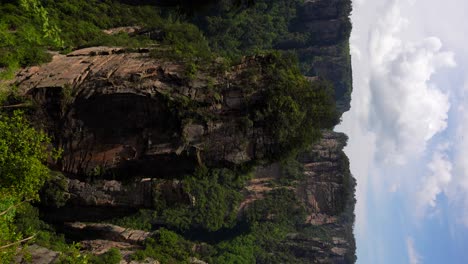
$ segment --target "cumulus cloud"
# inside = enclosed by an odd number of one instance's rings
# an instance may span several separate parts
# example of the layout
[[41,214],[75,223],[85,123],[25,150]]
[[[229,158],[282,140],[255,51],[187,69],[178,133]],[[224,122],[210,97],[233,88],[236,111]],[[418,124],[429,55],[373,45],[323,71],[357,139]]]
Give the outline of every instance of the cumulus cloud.
[[405,41],[398,36],[401,29],[407,25],[408,21],[401,16],[398,1],[392,1],[387,14],[380,19],[376,27],[371,31],[369,41],[369,48],[370,76],[369,83],[371,94],[369,128],[378,135],[379,148],[378,159],[389,163],[404,164],[410,156],[418,155],[424,150],[428,141],[436,134],[444,130],[447,125],[447,115],[450,105],[448,96],[439,90],[431,81],[431,77],[439,68],[455,66],[454,55],[450,52],[442,51],[442,43],[438,38],[432,37],[415,42]]
[[437,196],[443,192],[446,192],[448,187],[452,180],[452,172],[453,166],[446,152],[450,146],[447,144],[443,144],[438,146],[437,150],[434,153],[431,160],[428,165],[430,171],[430,175],[424,179],[422,186],[418,192],[416,196],[417,209],[416,212],[419,217],[423,216],[431,206],[432,208],[436,207]]
[[416,250],[414,245],[414,241],[412,237],[407,237],[406,241],[407,251],[409,262],[411,264],[420,264],[421,262],[421,257],[417,251]]
[[[456,129],[451,138],[451,144],[442,144],[437,147],[434,152],[431,160],[428,164],[429,174],[422,179],[422,183],[415,196],[416,209],[415,212],[418,218],[424,217],[432,210],[437,211],[437,199],[438,195],[443,194],[449,199],[451,207],[458,223],[463,225],[468,228],[468,136],[465,135],[468,130],[468,80],[464,87],[457,96],[459,98],[457,110],[452,118],[455,125],[456,123]],[[450,152],[453,155],[449,156]]]

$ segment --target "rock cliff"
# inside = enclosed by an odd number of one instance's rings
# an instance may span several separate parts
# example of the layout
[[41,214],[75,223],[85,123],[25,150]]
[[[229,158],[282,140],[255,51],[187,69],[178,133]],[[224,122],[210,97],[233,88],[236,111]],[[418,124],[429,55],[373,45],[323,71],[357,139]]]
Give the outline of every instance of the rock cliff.
[[303,250],[304,257],[316,259],[316,263],[351,263],[355,261],[355,242],[353,232],[354,219],[355,187],[356,183],[349,170],[349,161],[343,151],[347,138],[345,134],[333,132],[324,132],[322,140],[309,151],[300,156],[299,161],[304,164],[304,179],[297,185],[296,192],[305,205],[307,213],[306,224],[301,233],[292,235],[288,241],[289,246],[296,247]]
[[[103,228],[100,224],[83,225],[75,221],[104,221],[130,214],[139,208],[153,208],[161,198],[166,202],[191,204],[195,199],[176,178],[191,173],[199,165],[225,166],[240,165],[262,160],[266,148],[257,140],[262,138],[256,128],[242,124],[247,109],[261,99],[261,81],[246,80],[245,73],[260,67],[268,57],[249,57],[229,71],[216,71],[216,65],[208,69],[216,74],[208,75],[207,71],[200,72],[196,78],[189,79],[184,74],[184,65],[176,62],[148,58],[148,50],[130,50],[108,47],[81,49],[66,55],[56,55],[51,63],[38,67],[28,68],[19,73],[16,82],[21,93],[32,100],[38,109],[33,114],[37,122],[53,136],[55,145],[63,149],[62,160],[51,165],[66,174],[69,196],[66,206],[58,209],[46,208],[45,219],[52,223],[71,222],[61,227],[62,231],[88,245],[92,252],[103,245],[102,241],[114,241],[108,243],[130,243],[118,237],[116,227]],[[346,143],[346,135],[323,130],[321,140],[296,158],[303,168],[301,177],[286,185],[274,183],[279,179],[286,178],[279,163],[258,166],[254,178],[244,188],[242,201],[237,210],[241,220],[244,212],[255,201],[261,200],[273,190],[284,187],[294,192],[301,206],[305,209],[306,217],[296,232],[288,234],[280,247],[293,253],[296,258],[305,262],[324,263],[343,263],[354,256],[354,240],[352,236],[354,180],[350,175],[346,156],[341,152]],[[88,242],[86,235],[92,232],[100,242]],[[245,85],[256,86],[257,89],[245,90]]]
[[[70,239],[81,242],[85,251],[99,255],[113,248],[119,248],[128,262],[131,255],[144,248],[143,241],[156,233],[125,228],[106,223],[132,215],[142,209],[152,212],[147,224],[152,228],[168,227],[185,234],[188,239],[217,241],[226,236],[242,235],[250,221],[257,221],[259,225],[275,224],[288,231],[273,242],[272,249],[261,262],[286,261],[285,256],[295,263],[353,263],[355,259],[355,245],[353,233],[355,179],[350,175],[348,160],[343,151],[347,139],[344,134],[323,130],[320,139],[299,154],[294,152],[294,172],[283,162],[276,160],[292,146],[276,139],[290,137],[293,124],[282,112],[294,112],[296,108],[287,108],[270,119],[263,117],[272,106],[265,102],[274,85],[276,72],[269,68],[275,61],[274,55],[244,57],[236,65],[228,67],[221,57],[206,63],[194,71],[187,62],[164,56],[168,47],[155,45],[148,48],[94,47],[76,50],[66,55],[55,54],[50,63],[21,70],[14,79],[19,95],[30,100],[35,111],[28,111],[36,126],[46,131],[52,138],[53,145],[63,151],[61,158],[50,162],[50,167],[66,176],[63,190],[67,192],[65,206],[42,205],[43,219],[53,224]],[[309,82],[318,83],[326,79],[334,83],[338,113],[349,109],[351,82],[350,56],[347,50],[350,27],[349,19],[350,5],[346,0],[306,1],[297,7],[297,15],[289,25],[290,33],[308,37],[284,39],[275,44],[277,49],[295,51]],[[210,216],[226,223],[203,224],[198,215],[186,211],[200,210],[208,215],[213,212],[203,206],[207,199],[220,199],[219,204],[209,204],[225,211],[226,216]],[[196,188],[186,177],[197,174],[200,167],[228,169],[232,174],[221,172]],[[281,213],[264,205],[276,200],[285,202],[295,215],[293,224],[281,218]],[[204,263],[193,256],[211,259],[202,243],[195,242],[189,252],[192,263]],[[189,216],[196,220],[194,226],[169,223]],[[249,168],[255,170],[245,185],[239,172],[248,172]],[[47,259],[56,259],[56,252],[47,251]],[[273,94],[270,100],[281,99],[282,94]],[[200,189],[203,184],[213,184],[204,191]],[[39,247],[35,251],[42,252],[46,250]],[[320,132],[310,130],[308,135]],[[319,105],[323,102],[307,102]]]
[[58,165],[60,170],[66,173],[94,175],[113,174],[125,175],[126,171],[148,177],[166,178],[190,173],[196,164],[241,164],[265,156],[265,142],[258,142],[262,128],[245,123],[249,108],[261,97],[263,75],[259,73],[256,81],[246,85],[244,75],[250,71],[260,68],[268,57],[247,58],[229,72],[221,72],[215,67],[202,71],[192,80],[185,76],[185,66],[180,63],[148,58],[148,50],[126,50],[122,48],[98,47],[74,51],[67,55],[55,55],[52,62],[41,67],[31,67],[19,73],[16,83],[22,93],[32,99],[38,107],[35,120],[40,120],[40,124],[52,134],[57,147],[63,148],[63,157]]
[[267,194],[275,189],[284,188],[292,189],[300,202],[304,207],[306,212],[305,222],[293,233],[288,234],[282,245],[288,251],[293,252],[294,256],[305,263],[353,263],[355,259],[355,242],[353,234],[354,214],[354,202],[355,180],[350,174],[348,160],[343,151],[347,138],[344,134],[324,130],[322,139],[318,143],[314,144],[310,150],[299,155],[298,160],[304,167],[301,177],[290,184],[278,184],[278,179],[287,178],[281,164],[276,163],[265,167],[258,168],[254,178],[247,184],[247,194],[241,209],[243,209],[256,200],[263,199]]

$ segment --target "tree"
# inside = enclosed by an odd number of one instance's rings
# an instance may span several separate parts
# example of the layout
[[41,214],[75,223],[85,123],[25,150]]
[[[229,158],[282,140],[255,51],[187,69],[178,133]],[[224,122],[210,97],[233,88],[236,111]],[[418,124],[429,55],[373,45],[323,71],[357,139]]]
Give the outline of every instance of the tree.
[[29,13],[33,20],[41,25],[41,28],[43,35],[42,37],[51,41],[55,46],[59,47],[63,47],[65,42],[61,39],[59,35],[60,31],[58,27],[54,24],[49,21],[49,15],[47,11],[41,4],[39,0],[20,0],[20,5],[25,11]]
[[46,52],[47,47],[63,48],[64,43],[60,36],[60,31],[57,25],[50,20],[48,11],[41,5],[41,1],[37,0],[19,0],[18,6],[12,5],[8,5],[0,6],[0,79],[9,79],[13,77],[16,70],[21,66],[27,66],[46,62],[51,59],[51,55]]
[[298,66],[297,59],[293,54],[275,52],[265,56],[266,63],[262,69],[265,73],[264,82],[268,88],[263,93],[263,100],[255,106],[252,116],[255,126],[263,130],[263,136],[268,140],[264,141],[265,154],[271,160],[280,160],[292,156],[310,145],[320,137],[320,129],[332,129],[339,121],[333,97],[333,88],[331,84],[323,80],[318,80],[310,82],[302,75]]
[[13,221],[16,213],[16,209],[22,204],[32,200],[37,200],[39,190],[49,176],[49,170],[45,164],[46,159],[53,156],[53,151],[48,147],[50,140],[45,133],[38,131],[31,127],[21,112],[16,111],[10,116],[4,113],[0,113],[0,259],[2,263],[8,263],[15,251],[15,246],[34,237],[32,236],[25,238],[15,232],[13,225]]

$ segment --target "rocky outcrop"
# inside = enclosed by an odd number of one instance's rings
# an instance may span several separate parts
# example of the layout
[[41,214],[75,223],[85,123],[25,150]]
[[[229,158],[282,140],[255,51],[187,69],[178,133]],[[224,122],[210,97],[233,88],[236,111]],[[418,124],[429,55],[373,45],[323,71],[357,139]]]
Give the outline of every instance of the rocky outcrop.
[[303,234],[296,233],[292,234],[289,234],[285,243],[285,246],[301,259],[314,261],[309,263],[320,263],[327,264],[331,263],[338,264],[343,264],[352,263],[352,260],[348,259],[347,255],[350,249],[350,245],[347,240],[340,237],[334,237],[323,239],[325,238],[311,237]]
[[299,160],[304,166],[304,179],[297,185],[296,192],[297,196],[303,203],[307,213],[306,224],[300,234],[290,236],[285,243],[295,252],[306,259],[314,259],[315,263],[355,263],[355,241],[353,233],[355,200],[354,195],[356,182],[350,173],[348,159],[343,151],[348,137],[344,134],[329,131],[325,131],[321,140],[307,152],[300,155]]
[[95,183],[86,182],[82,182],[76,179],[71,179],[68,184],[70,193],[72,194],[69,201],[69,205],[81,206],[79,205],[96,206],[123,207],[128,207],[147,208],[152,206],[153,200],[152,192],[153,190],[153,184],[151,179],[143,179],[137,182],[124,184],[121,182],[113,180],[108,181],[104,180],[93,182]]
[[[171,114],[166,102],[162,98],[162,93],[171,90],[171,86],[180,85],[183,68],[181,64],[158,62],[148,58],[148,53],[128,52],[124,49],[100,47],[75,51],[66,56],[60,55],[55,56],[52,62],[39,68],[31,68],[19,74],[18,82],[20,89],[30,96],[41,106],[40,119],[57,141],[57,145],[65,150],[61,164],[61,170],[65,172],[93,174],[99,175],[109,168],[114,168],[143,156],[151,157],[160,156],[162,162],[176,152],[179,142],[172,142],[172,135],[177,132],[177,119],[171,120]],[[166,145],[163,150],[158,142]],[[187,158],[188,163],[193,161]]]
[[122,242],[130,244],[142,244],[145,239],[151,236],[151,233],[146,231],[129,229],[114,225],[109,224],[93,223],[87,223],[76,222],[72,223],[65,223],[65,228],[68,229],[67,233],[73,232],[76,234],[72,237],[78,237],[93,238],[108,240],[118,242]]
[[[192,172],[199,165],[234,167],[260,160],[266,156],[265,144],[271,141],[262,134],[262,129],[249,123],[247,109],[263,98],[260,91],[265,89],[261,70],[255,78],[247,79],[252,69],[260,69],[269,57],[247,57],[238,65],[227,71],[215,63],[197,72],[195,78],[187,75],[185,66],[182,62],[151,58],[148,49],[133,50],[111,47],[96,47],[75,51],[67,55],[56,55],[51,63],[23,70],[17,75],[16,84],[23,95],[30,97],[37,107],[33,117],[53,138],[55,146],[63,149],[62,159],[52,165],[69,176],[68,185],[69,198],[66,206],[58,209],[46,208],[43,212],[45,218],[52,223],[74,222],[60,226],[64,232],[85,244],[90,252],[103,252],[113,245],[129,252],[150,234],[138,233],[111,225],[77,223],[73,221],[91,222],[108,220],[133,213],[140,208],[152,208],[157,191],[168,203],[191,203],[193,199],[176,179]],[[297,233],[291,233],[281,246],[294,254],[296,258],[315,263],[343,263],[354,255],[354,241],[352,237],[354,179],[350,176],[346,157],[342,151],[347,139],[343,134],[325,131],[322,140],[308,151],[299,156],[298,160],[304,167],[304,176],[288,187],[308,213],[303,226]],[[239,209],[239,214],[253,202],[264,198],[266,194],[282,187],[271,183],[282,177],[278,163],[258,169],[245,189],[245,198]],[[327,49],[332,55],[334,47]]]
[[32,263],[43,264],[56,263],[60,257],[60,253],[46,248],[38,245],[33,244],[33,245],[27,247],[27,249],[24,249],[24,252],[19,253],[15,260],[15,263]]
[[43,218],[50,222],[60,224],[64,222],[77,221],[89,222],[111,220],[112,218],[125,216],[134,213],[140,209],[152,209],[158,201],[158,199],[164,199],[164,202],[168,202],[172,204],[191,204],[193,197],[184,190],[184,186],[181,181],[168,179],[157,179],[143,178],[130,181],[107,180],[81,181],[77,179],[67,179],[69,199],[66,204],[59,207],[50,206],[42,209],[45,211]]
[[315,144],[306,152],[299,155],[298,160],[304,167],[303,176],[289,185],[278,184],[278,179],[285,178],[281,165],[276,163],[268,166],[258,168],[253,179],[248,183],[246,195],[241,207],[243,210],[256,200],[263,199],[265,195],[275,189],[284,188],[294,190],[296,196],[306,211],[305,225],[297,229],[297,233],[290,233],[282,243],[282,247],[288,252],[292,252],[296,258],[302,260],[306,263],[355,263],[355,242],[353,232],[355,198],[354,200],[355,179],[350,175],[348,160],[343,151],[348,137],[344,134],[330,131],[323,131],[321,140]]
[[80,241],[81,249],[85,251],[94,255],[100,255],[108,251],[113,248],[119,249],[124,259],[128,255],[134,253],[138,249],[142,249],[137,245],[125,242],[119,242],[111,240],[96,239],[94,240],[84,240]]
[[243,74],[254,67],[258,67],[269,58],[257,57],[248,58],[228,72],[220,71],[216,63],[204,70],[199,71],[195,79],[187,78],[185,66],[175,61],[150,58],[147,49],[133,50],[108,47],[96,47],[75,51],[67,55],[56,55],[51,63],[26,69],[18,74],[16,83],[22,93],[30,97],[39,108],[34,117],[53,136],[55,145],[63,149],[62,159],[57,165],[64,173],[83,174],[93,177],[108,175],[123,177],[128,174],[159,178],[168,178],[190,173],[196,164],[241,164],[262,157],[264,150],[261,142],[257,142],[259,132],[245,125],[246,108],[258,100],[262,82],[249,83],[248,88],[259,86],[247,92]]
[[[147,258],[142,261],[131,260],[131,254],[139,248],[127,243],[104,240],[86,240],[80,242],[81,247],[84,252],[96,255],[100,255],[108,251],[113,248],[119,249],[122,256],[121,264],[160,264],[160,262],[151,258]],[[28,247],[16,257],[15,262],[23,264],[29,263],[40,264],[51,264],[59,262],[62,253],[48,249],[39,245],[33,244]]]
[[342,150],[346,143],[347,139],[346,135],[334,132],[327,131],[323,132],[321,141],[313,146],[310,151],[304,153],[299,157],[299,161],[304,164],[304,180],[298,186],[297,193],[305,205],[309,214],[309,218],[313,221],[315,214],[320,218],[324,215],[334,216],[340,214],[343,210],[348,198],[346,189],[351,187],[344,185],[350,177],[349,168],[342,163],[346,157]]

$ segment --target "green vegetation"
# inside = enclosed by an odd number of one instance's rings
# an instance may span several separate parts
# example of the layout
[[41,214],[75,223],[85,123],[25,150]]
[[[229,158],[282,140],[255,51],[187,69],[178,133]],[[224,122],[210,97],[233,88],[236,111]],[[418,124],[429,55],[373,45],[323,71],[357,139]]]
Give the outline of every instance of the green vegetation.
[[200,168],[194,174],[183,179],[182,181],[184,192],[189,195],[189,204],[180,204],[161,211],[161,215],[164,220],[172,226],[182,230],[186,230],[190,228],[200,228],[210,231],[216,231],[223,227],[232,227],[235,222],[237,207],[242,198],[239,192],[241,188],[239,177],[232,172],[226,169],[220,170],[209,170],[206,168]]
[[139,260],[143,260],[148,257],[159,261],[162,263],[189,263],[190,251],[191,243],[185,240],[176,233],[163,228],[161,228],[153,238],[150,238],[145,241],[145,246],[144,250],[137,251],[134,255],[134,259]]
[[[34,237],[27,243],[32,242],[40,246],[56,251],[60,253],[59,259],[59,263],[68,264],[84,264],[88,263],[89,256],[85,254],[80,254],[80,245],[75,243],[67,244],[63,235],[56,234],[54,228],[39,219],[39,213],[38,209],[27,203],[17,208],[17,212],[14,221],[14,227],[16,232],[26,237]],[[28,250],[26,246],[22,256],[28,256]],[[9,263],[7,259],[0,258],[1,261],[7,261],[2,263]]]
[[49,13],[41,4],[38,0],[21,0],[15,4],[4,4],[0,5],[0,67],[0,79],[9,78],[19,66],[32,65],[44,62],[49,61],[51,57],[45,50],[46,47],[52,47],[59,48],[63,46],[63,42],[59,35],[60,31],[56,25],[49,20]]
[[[49,139],[44,133],[37,131],[30,126],[21,112],[16,111],[12,114],[0,113],[0,232],[0,263],[10,263],[18,247],[23,243],[34,241],[37,244],[61,252],[61,263],[86,263],[86,257],[80,254],[77,245],[70,245],[66,244],[63,236],[57,236],[51,227],[39,220],[39,214],[37,209],[31,206],[29,202],[38,200],[40,189],[48,179],[50,183],[57,180],[57,175],[50,176],[50,171],[44,163],[49,158],[56,158],[56,153],[49,146]],[[55,204],[63,203],[63,196],[49,190],[49,195],[55,195]]]
[[132,7],[113,1],[63,1],[18,0],[0,4],[0,79],[11,78],[13,73],[18,67],[38,64],[49,61],[51,56],[46,49],[68,51],[74,48],[95,45],[120,45],[134,47],[150,43],[145,37],[131,38],[126,34],[118,34],[110,36],[103,33],[102,29],[120,26],[135,25],[147,26],[151,25],[156,26],[164,24],[158,9],[149,6],[145,7]]
[[294,184],[292,183],[297,183],[298,180],[302,180],[304,177],[304,164],[298,161],[296,156],[293,156],[280,162],[280,167],[282,176],[279,180],[278,178],[279,183],[283,185],[284,186],[288,186]]
[[120,218],[115,218],[110,221],[108,221],[112,224],[124,227],[129,228],[147,231],[151,231],[154,222],[157,217],[157,213],[153,210],[145,209],[141,209],[138,213],[128,216]]
[[69,198],[67,178],[61,173],[56,171],[52,171],[50,177],[45,183],[43,187],[39,193],[41,202],[43,205],[58,208],[64,206]]
[[255,252],[256,250],[255,239],[253,235],[241,235],[231,240],[220,242],[216,247],[217,255],[207,259],[212,263],[221,263],[219,264],[228,263],[255,263]]
[[[281,247],[281,243],[285,240],[288,233],[293,232],[304,223],[304,209],[300,204],[292,191],[284,188],[269,193],[264,199],[256,201],[248,207],[244,214],[243,220],[234,227],[230,227],[224,234],[229,239],[221,239],[219,232],[214,241],[207,239],[212,236],[214,230],[206,230],[200,237],[204,238],[210,244],[203,244],[201,251],[196,254],[187,249],[194,245],[174,232],[163,228],[158,230],[156,236],[146,241],[144,250],[138,252],[133,258],[141,260],[149,257],[160,260],[164,263],[187,263],[189,257],[194,255],[210,263],[299,263],[287,249]],[[136,223],[149,216],[148,211],[132,219]],[[181,220],[171,219],[167,223],[176,223]],[[187,210],[180,214],[187,214]],[[223,215],[224,211],[218,212]]]
[[242,197],[240,192],[248,175],[242,175],[227,169],[210,169],[203,167],[197,169],[193,175],[188,175],[180,180],[182,187],[181,191],[184,195],[175,198],[163,192],[165,190],[155,190],[154,201],[154,210],[142,210],[135,215],[114,220],[113,223],[128,227],[149,230],[153,224],[163,221],[170,228],[185,232],[189,230],[199,229],[205,232],[212,232],[217,231],[223,228],[231,228],[235,225],[237,209]]
[[42,186],[49,175],[49,169],[42,163],[53,154],[46,148],[50,140],[46,135],[33,129],[27,122],[21,112],[15,112],[12,117],[0,112],[0,219],[0,259],[9,260],[15,251],[17,243],[23,239],[31,239],[32,237],[23,237],[22,234],[16,232],[13,224],[17,209],[24,203],[39,198],[37,193]]
[[[334,18],[334,22],[339,22],[338,29],[331,28],[327,31],[327,25],[322,24],[314,30],[308,30],[307,20],[298,19],[298,12],[314,13],[313,10],[303,11],[300,7],[304,0],[261,0],[251,1],[249,5],[242,1],[221,0],[210,12],[204,13],[195,17],[192,21],[201,28],[209,40],[213,51],[228,57],[235,61],[245,55],[254,55],[263,51],[276,50],[288,51],[298,55],[300,70],[305,76],[321,76],[332,82],[335,90],[334,96],[339,102],[338,107],[341,112],[349,108],[350,96],[352,88],[352,79],[349,46],[349,38],[351,30],[351,23],[348,16],[351,11],[351,1],[340,1],[332,6],[337,10],[328,14],[320,14],[320,12],[330,12],[319,8],[316,15]],[[320,33],[324,29],[327,33]],[[328,34],[336,30],[335,34]]]
[[[162,31],[166,32],[162,42],[170,48],[172,52],[172,58],[190,62],[209,59],[212,55],[207,41],[200,30],[194,25],[190,23],[173,22],[163,27]],[[157,59],[163,52],[160,52],[156,49],[153,53]]]
[[119,250],[115,248],[111,248],[110,250],[98,256],[92,256],[89,261],[90,264],[119,264],[122,259],[122,256]]
[[331,128],[338,123],[338,115],[335,107],[335,103],[331,94],[333,91],[329,83],[322,81],[310,82],[305,79],[300,72],[294,57],[288,54],[282,54],[274,53],[266,57],[267,61],[266,66],[262,69],[266,74],[265,83],[268,88],[264,93],[265,98],[256,108],[252,118],[256,127],[262,127],[265,134],[272,141],[266,142],[267,153],[268,157],[273,160],[285,157],[292,154],[296,154],[304,148],[319,138],[320,133],[319,129]]
[[286,189],[277,189],[270,192],[266,198],[254,202],[245,213],[245,218],[248,223],[266,222],[267,221],[276,223],[282,226],[288,226],[292,227],[296,225],[304,222],[305,213],[304,209],[300,206],[296,199],[297,199],[293,191]]
[[271,50],[278,41],[289,36],[288,26],[296,14],[297,5],[303,0],[279,0],[275,1],[263,0],[257,0],[251,5],[245,4],[241,4],[228,0],[221,0],[213,10],[212,12],[205,16],[200,16],[196,18],[194,22],[198,24],[204,31],[208,39],[213,50],[224,56],[235,58],[246,55],[253,55],[263,50]]
[[283,189],[277,189],[267,195],[264,199],[258,200],[249,206],[244,214],[245,223],[244,224],[243,232],[230,239],[214,244],[212,249],[202,257],[210,263],[299,263],[289,251],[281,247],[281,243],[285,240],[288,233],[296,230],[297,226],[302,224],[304,220],[304,210],[297,201],[294,194],[291,190]]

